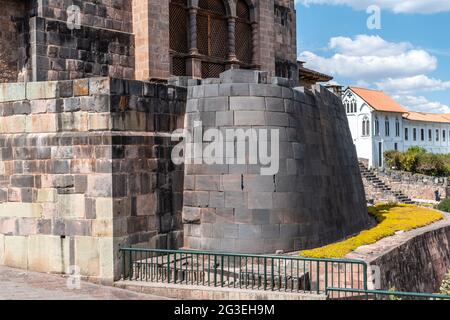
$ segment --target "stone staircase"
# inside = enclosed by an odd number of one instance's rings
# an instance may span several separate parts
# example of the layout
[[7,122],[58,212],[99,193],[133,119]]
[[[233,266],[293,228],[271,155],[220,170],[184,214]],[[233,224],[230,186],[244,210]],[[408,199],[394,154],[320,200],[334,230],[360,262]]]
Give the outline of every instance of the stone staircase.
[[414,202],[407,196],[402,192],[400,191],[393,191],[390,186],[381,180],[372,169],[368,169],[363,162],[359,161],[359,166],[362,177],[371,185],[376,189],[380,190],[387,193],[391,194],[398,202],[406,204],[414,204]]

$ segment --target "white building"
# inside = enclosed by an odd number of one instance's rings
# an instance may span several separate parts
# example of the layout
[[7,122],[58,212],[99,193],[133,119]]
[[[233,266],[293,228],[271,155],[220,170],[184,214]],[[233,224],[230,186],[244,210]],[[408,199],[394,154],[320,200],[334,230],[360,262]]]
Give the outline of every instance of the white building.
[[348,87],[343,94],[343,103],[346,110],[350,128],[359,159],[360,158],[369,160],[369,167],[376,167],[383,166],[383,155],[385,151],[392,150],[404,151],[413,146],[420,146],[433,153],[450,153],[450,114],[438,114],[411,112],[405,109],[382,91],[353,87]]

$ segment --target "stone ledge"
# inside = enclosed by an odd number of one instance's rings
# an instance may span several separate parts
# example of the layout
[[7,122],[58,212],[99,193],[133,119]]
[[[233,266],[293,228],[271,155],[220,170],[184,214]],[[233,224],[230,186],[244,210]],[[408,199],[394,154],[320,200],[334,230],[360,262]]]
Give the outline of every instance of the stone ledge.
[[316,294],[279,292],[252,290],[245,289],[225,288],[211,287],[188,285],[181,285],[162,283],[154,283],[135,281],[122,280],[114,283],[115,287],[143,293],[159,295],[176,299],[189,300],[327,300],[326,295]]

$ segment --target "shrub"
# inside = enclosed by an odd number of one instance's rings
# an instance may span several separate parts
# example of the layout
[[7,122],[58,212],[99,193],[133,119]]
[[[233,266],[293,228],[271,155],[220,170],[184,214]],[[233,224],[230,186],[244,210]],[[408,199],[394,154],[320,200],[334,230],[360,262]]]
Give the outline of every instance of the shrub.
[[450,154],[435,154],[426,152],[425,148],[417,147],[410,147],[407,151],[403,152],[393,151],[388,151],[384,153],[385,162],[388,167],[394,167],[400,170],[415,173],[419,173],[427,175],[438,176],[450,175]]
[[440,293],[446,295],[450,295],[450,270],[449,270],[442,282],[441,286],[440,287]]
[[437,207],[438,210],[446,212],[450,212],[450,198],[449,198],[447,199],[446,199],[440,202],[438,206]]
[[412,172],[417,172],[416,169],[417,168],[419,155],[416,153],[409,153],[407,152],[400,155],[400,169],[405,171]]
[[391,168],[394,167],[398,169],[401,167],[401,153],[398,151],[390,150],[392,151],[387,151],[384,153],[385,161],[386,165]]
[[378,223],[374,228],[363,231],[359,234],[346,240],[315,249],[302,251],[300,253],[301,256],[315,258],[341,258],[350,252],[361,246],[374,243],[386,237],[394,235],[398,231],[406,231],[425,226],[439,220],[443,219],[443,215],[436,211],[411,205],[401,204],[380,204],[368,208],[369,214],[375,218]]
[[422,154],[418,154],[416,169],[417,172],[422,174],[436,176],[445,174],[445,163],[439,155],[435,154],[427,153]]

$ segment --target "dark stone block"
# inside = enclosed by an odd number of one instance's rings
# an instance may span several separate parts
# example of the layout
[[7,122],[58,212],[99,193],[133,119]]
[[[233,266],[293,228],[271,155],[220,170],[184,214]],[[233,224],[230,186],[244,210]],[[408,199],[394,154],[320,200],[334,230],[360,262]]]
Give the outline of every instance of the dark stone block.
[[17,176],[12,176],[11,179],[11,185],[12,187],[27,188],[27,187],[31,188],[35,187],[35,181],[34,176],[30,175],[21,175]]
[[114,174],[113,173],[112,180],[113,197],[125,197],[128,195],[127,176],[126,174],[120,174],[122,175]]
[[85,201],[85,211],[86,219],[96,219],[96,202],[95,198],[86,198]]
[[61,236],[66,235],[65,232],[65,221],[66,220],[57,218],[52,221],[52,234],[55,235]]

